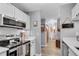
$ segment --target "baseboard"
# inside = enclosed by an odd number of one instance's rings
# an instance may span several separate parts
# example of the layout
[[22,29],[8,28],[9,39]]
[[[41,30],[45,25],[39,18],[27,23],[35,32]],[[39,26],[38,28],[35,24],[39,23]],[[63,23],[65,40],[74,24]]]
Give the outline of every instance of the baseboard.
[[41,56],[41,54],[37,54],[34,56]]
[[42,48],[49,46],[47,45],[41,45]]

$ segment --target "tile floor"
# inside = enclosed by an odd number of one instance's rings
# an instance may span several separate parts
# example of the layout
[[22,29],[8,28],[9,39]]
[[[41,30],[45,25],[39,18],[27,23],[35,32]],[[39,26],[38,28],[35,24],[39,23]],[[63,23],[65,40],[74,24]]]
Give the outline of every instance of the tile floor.
[[60,50],[61,49],[57,48],[56,47],[55,41],[57,40],[49,40],[48,45],[49,46],[45,46],[47,47],[41,49],[41,52],[42,56],[60,56],[60,52],[59,54]]

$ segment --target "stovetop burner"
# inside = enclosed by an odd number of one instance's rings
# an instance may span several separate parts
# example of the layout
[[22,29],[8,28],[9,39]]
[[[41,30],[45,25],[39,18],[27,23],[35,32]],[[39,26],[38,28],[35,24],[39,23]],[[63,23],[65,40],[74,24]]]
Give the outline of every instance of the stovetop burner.
[[1,47],[5,47],[9,45],[10,41],[9,43],[9,40],[2,40],[4,41],[0,41],[0,45]]
[[20,44],[21,44],[21,42],[13,41],[15,42],[10,42],[10,40],[3,40],[5,41],[0,41],[0,46],[2,47],[11,48]]

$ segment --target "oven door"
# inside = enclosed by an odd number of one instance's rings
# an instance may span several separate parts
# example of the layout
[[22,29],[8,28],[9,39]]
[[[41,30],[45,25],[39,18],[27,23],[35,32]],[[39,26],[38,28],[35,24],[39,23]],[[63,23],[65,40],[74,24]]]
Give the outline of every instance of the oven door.
[[9,53],[10,56],[17,56],[17,50],[14,51]]
[[8,56],[17,56],[17,50],[10,52],[8,50],[7,55]]
[[17,47],[14,48],[7,51],[7,56],[18,56],[18,52]]

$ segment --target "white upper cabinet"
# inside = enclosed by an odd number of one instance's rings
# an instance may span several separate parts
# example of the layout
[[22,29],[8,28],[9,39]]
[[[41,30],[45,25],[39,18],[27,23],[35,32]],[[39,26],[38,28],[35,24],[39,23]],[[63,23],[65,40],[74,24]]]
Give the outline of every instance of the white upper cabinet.
[[30,17],[31,16],[27,15],[26,27],[26,29],[30,29]]
[[25,13],[11,4],[9,3],[0,3],[0,14],[3,14],[11,17],[15,17],[17,21],[21,21],[22,23],[22,21],[26,23],[26,29],[30,29],[30,16],[29,16]]
[[15,18],[20,21],[24,21],[24,16],[23,12],[15,7]]
[[74,6],[76,7],[73,7],[72,12],[72,18],[74,18],[78,16],[79,16],[79,3]]
[[23,14],[23,20],[25,21],[26,25],[26,29],[30,29],[30,16],[24,13]]
[[14,17],[14,6],[8,3],[0,3],[0,14],[4,14],[9,16]]
[[30,16],[26,14],[20,10],[15,7],[15,17],[18,21],[22,21],[26,23],[26,29],[30,29]]

